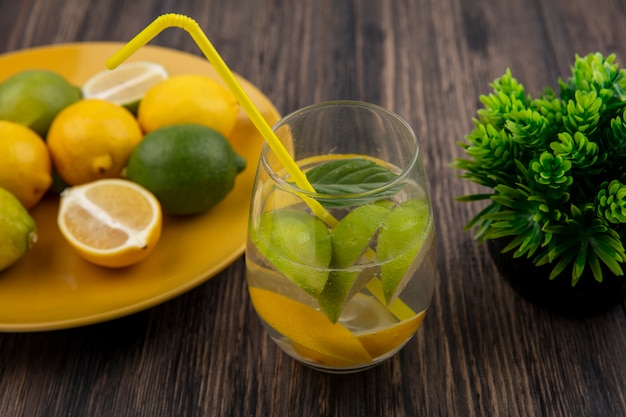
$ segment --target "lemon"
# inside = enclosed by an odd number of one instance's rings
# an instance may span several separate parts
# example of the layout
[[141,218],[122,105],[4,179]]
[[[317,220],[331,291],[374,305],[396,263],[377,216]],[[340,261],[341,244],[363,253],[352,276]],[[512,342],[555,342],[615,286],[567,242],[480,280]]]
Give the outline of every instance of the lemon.
[[196,214],[208,210],[228,195],[233,188],[237,174],[245,168],[245,160],[237,155],[225,137],[213,129],[198,124],[186,124],[163,127],[147,134],[131,154],[126,171],[127,178],[140,184],[155,194],[161,203],[164,213],[180,215]]
[[137,61],[123,64],[113,70],[105,70],[97,73],[87,80],[82,87],[82,94],[84,99],[93,98],[106,100],[124,106],[134,114],[136,114],[139,103],[149,88],[168,78],[168,73],[164,66],[153,62]]
[[61,193],[59,210],[57,219],[60,231],[80,256],[95,264],[107,267],[123,267],[132,265],[146,258],[154,249],[160,238],[162,223],[161,209],[157,199],[150,192],[139,185],[125,179],[104,179],[68,188]]
[[250,235],[252,240],[263,255],[273,264],[275,268],[309,294],[317,298],[324,288],[329,274],[327,269],[331,260],[332,252],[332,244],[327,227],[319,218],[306,212],[292,209],[281,209],[263,213],[259,218],[257,227],[252,226]]
[[393,209],[386,218],[379,232],[377,249],[379,260],[381,264],[381,281],[385,299],[387,304],[391,303],[404,288],[412,277],[409,271],[412,265],[417,265],[421,259],[416,257],[420,251],[431,227],[431,220],[429,202],[423,199],[412,199],[404,202]]
[[250,287],[249,291],[252,303],[257,313],[268,325],[287,338],[313,351],[351,364],[370,363],[373,359],[354,334],[343,325],[339,323],[331,323],[324,314],[309,306],[290,299],[280,294],[256,287]]
[[13,264],[23,256],[31,247],[36,241],[37,237],[36,224],[26,209],[13,194],[1,187],[0,190],[0,272]]
[[421,325],[426,315],[426,310],[425,310],[407,319],[385,328],[372,331],[358,333],[357,337],[368,352],[374,357],[380,357],[403,345],[418,329]]
[[[331,263],[332,267],[338,269],[331,272],[323,290],[318,299],[320,306],[332,322],[337,321],[346,302],[364,285],[371,279],[371,275],[365,274],[360,274],[360,270],[349,270],[365,252],[382,222],[391,210],[383,204],[366,204],[355,209],[349,213],[333,228],[331,235],[333,246],[333,255]],[[362,280],[357,279],[362,275]]]
[[382,306],[372,298],[359,294],[359,306],[378,319],[378,325],[371,329],[352,331],[344,324],[330,322],[323,313],[312,307],[266,289],[250,286],[249,291],[252,303],[256,311],[265,323],[287,339],[299,355],[310,361],[326,366],[351,368],[356,365],[370,363],[401,348],[422,324],[426,311],[414,314],[401,321],[397,321],[380,310]]
[[239,106],[233,94],[216,80],[204,75],[187,74],[173,76],[155,85],[148,90],[139,104],[138,113],[138,120],[145,133],[151,132],[161,127],[178,124],[200,124],[215,129],[227,138],[235,126],[238,116]]
[[13,75],[0,84],[0,120],[9,120],[27,126],[44,138],[54,117],[65,107],[77,101],[81,98],[80,90],[71,84],[67,80],[57,73],[45,70],[28,70]]
[[52,123],[49,132],[47,142],[56,169],[61,178],[69,185],[77,185],[100,179],[118,177],[125,166],[131,153],[143,137],[140,127],[130,111],[116,104],[101,99],[87,99],[75,103],[62,110]]
[[17,123],[6,121],[0,121],[0,186],[14,194],[26,209],[30,209],[38,203],[52,183],[51,170],[52,170],[50,156],[45,143],[34,131]]
[[[359,341],[362,345],[373,358],[378,358],[386,356],[402,347],[418,329],[426,316],[426,310],[406,320],[382,329],[375,329],[371,331],[355,333]],[[341,368],[349,368],[357,364],[344,358],[339,358],[337,354],[330,355],[308,348],[301,344],[292,340],[291,344],[299,355],[308,360],[320,365]]]

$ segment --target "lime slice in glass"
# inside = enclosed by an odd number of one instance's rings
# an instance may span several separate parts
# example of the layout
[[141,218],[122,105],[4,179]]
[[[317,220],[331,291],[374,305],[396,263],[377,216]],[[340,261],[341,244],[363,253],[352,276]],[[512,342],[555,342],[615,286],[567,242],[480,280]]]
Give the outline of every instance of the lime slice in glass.
[[356,268],[350,269],[366,251],[384,218],[388,215],[390,209],[381,204],[366,204],[355,209],[344,217],[334,228],[331,233],[333,248],[331,267],[338,269],[331,272],[325,286],[318,299],[319,305],[333,323],[337,321],[346,302],[363,286],[372,278],[373,274],[367,270],[362,273]]
[[431,221],[428,201],[421,199],[411,199],[394,208],[385,220],[379,232],[377,249],[378,258],[381,263],[381,281],[386,302],[390,304],[402,291],[411,278],[409,270],[414,263],[418,261],[416,257],[422,248]]
[[290,209],[281,209],[263,213],[260,217],[256,229],[251,230],[251,238],[261,253],[272,263],[275,268],[309,294],[317,298],[326,284],[328,276],[328,267],[332,254],[332,245],[330,236],[327,228],[321,220],[308,212]]

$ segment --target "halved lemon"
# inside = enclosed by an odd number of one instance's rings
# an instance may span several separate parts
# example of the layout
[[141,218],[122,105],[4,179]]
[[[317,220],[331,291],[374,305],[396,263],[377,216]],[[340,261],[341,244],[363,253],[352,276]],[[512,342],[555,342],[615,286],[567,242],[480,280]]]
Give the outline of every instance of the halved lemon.
[[60,231],[77,253],[87,260],[95,264],[107,267],[125,267],[136,263],[147,257],[155,247],[160,237],[162,225],[162,212],[158,201],[154,195],[140,185],[124,179],[104,179],[68,188],[61,193],[58,221]]
[[104,70],[95,74],[84,83],[81,90],[84,98],[94,98],[106,100],[124,106],[135,114],[139,103],[148,89],[169,77],[168,73],[165,67],[157,63],[145,61],[136,61],[123,64],[113,70]]

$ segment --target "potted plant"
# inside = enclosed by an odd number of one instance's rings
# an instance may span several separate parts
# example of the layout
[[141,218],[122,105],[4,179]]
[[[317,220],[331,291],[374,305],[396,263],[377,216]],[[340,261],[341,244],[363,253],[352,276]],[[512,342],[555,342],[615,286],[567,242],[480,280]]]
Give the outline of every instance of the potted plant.
[[463,171],[461,177],[479,185],[488,191],[459,197],[462,202],[486,201],[485,206],[471,219],[465,229],[475,229],[474,239],[487,243],[490,253],[503,276],[526,298],[546,308],[574,316],[589,316],[615,306],[626,298],[626,279],[623,275],[623,264],[626,258],[623,242],[626,235],[626,71],[615,64],[615,55],[603,56],[600,52],[581,57],[576,54],[569,79],[558,78],[558,94],[549,86],[534,99],[508,70],[491,84],[492,92],[479,98],[484,107],[478,109],[473,129],[459,145],[468,157],[455,159],[450,166]]

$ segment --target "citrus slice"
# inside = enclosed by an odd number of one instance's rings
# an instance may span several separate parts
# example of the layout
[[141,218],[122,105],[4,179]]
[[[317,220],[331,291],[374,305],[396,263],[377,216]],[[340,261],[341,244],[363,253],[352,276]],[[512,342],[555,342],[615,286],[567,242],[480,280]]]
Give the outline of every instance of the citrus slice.
[[275,268],[309,294],[316,297],[320,294],[328,278],[328,267],[332,254],[332,245],[328,230],[323,222],[312,214],[302,211],[290,209],[281,209],[263,213],[259,218],[257,227],[250,230],[253,241],[261,253],[273,264]]
[[253,306],[261,318],[277,332],[286,337],[296,353],[307,360],[321,365],[335,367],[348,367],[371,363],[376,359],[394,352],[403,346],[418,329],[423,321],[427,311],[420,312],[398,323],[386,317],[381,304],[372,298],[363,296],[359,301],[359,308],[364,309],[372,316],[368,319],[380,322],[374,329],[352,332],[343,324],[330,322],[323,313],[312,307],[271,291],[257,287],[250,287],[249,290]]
[[139,185],[125,179],[104,179],[68,188],[61,193],[58,221],[60,231],[77,253],[87,260],[95,264],[107,267],[122,267],[134,264],[144,259],[155,247],[160,237],[162,222],[161,208],[155,196]]
[[361,256],[362,256],[380,225],[385,218],[390,212],[390,208],[383,204],[366,204],[355,209],[346,215],[333,229],[331,233],[333,244],[333,248],[332,267],[341,268],[347,268],[354,265]]
[[[404,321],[416,315],[416,312],[406,304],[397,296],[392,302],[387,305],[387,309],[400,321]],[[380,279],[371,279],[366,286],[367,290],[381,303],[386,303],[384,293]]]
[[311,307],[274,292],[256,287],[250,287],[249,291],[252,303],[257,313],[268,325],[288,339],[298,345],[327,357],[354,364],[371,362],[372,358],[354,334],[343,325],[339,323],[332,324],[323,313]]
[[138,105],[148,89],[160,82],[168,78],[168,73],[164,66],[156,63],[143,61],[136,61],[123,64],[113,70],[104,70],[95,74],[84,83],[81,90],[84,98],[94,98],[106,100],[124,106],[136,114]]
[[410,318],[403,321],[382,329],[377,329],[357,334],[357,338],[373,358],[381,357],[403,346],[422,324],[426,314],[426,309]]
[[[368,352],[374,359],[382,357],[394,352],[403,346],[417,330],[423,321],[426,311],[423,311],[404,321],[395,324],[387,328],[371,330],[366,332],[357,334],[357,338]],[[292,342],[293,349],[301,356],[323,366],[338,367],[350,367],[358,364],[353,360],[351,361],[330,356],[324,354],[308,348],[298,343]]]
[[379,260],[381,264],[381,281],[386,303],[390,304],[402,291],[411,278],[411,274],[408,273],[411,266],[419,264],[419,259],[416,258],[421,249],[431,223],[429,205],[427,200],[419,199],[411,199],[394,208],[385,220],[379,232],[377,250]]
[[333,229],[331,233],[333,252],[331,267],[339,269],[331,271],[325,286],[318,299],[320,306],[332,322],[337,321],[346,302],[363,286],[372,278],[373,274],[355,269],[346,269],[353,266],[364,253],[368,247],[380,225],[389,212],[389,208],[379,204],[368,204],[359,207],[347,214]]
[[291,344],[295,352],[301,357],[318,365],[336,368],[349,368],[360,364],[354,360],[341,359],[318,352],[296,342],[291,341]]

